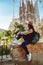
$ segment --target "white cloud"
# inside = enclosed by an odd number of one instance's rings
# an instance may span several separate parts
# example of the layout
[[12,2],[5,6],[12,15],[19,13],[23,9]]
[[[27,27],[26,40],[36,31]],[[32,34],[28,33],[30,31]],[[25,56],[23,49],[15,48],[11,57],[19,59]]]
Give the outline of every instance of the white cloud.
[[10,16],[0,16],[0,28],[3,29],[8,29],[11,21],[12,19],[12,17]]

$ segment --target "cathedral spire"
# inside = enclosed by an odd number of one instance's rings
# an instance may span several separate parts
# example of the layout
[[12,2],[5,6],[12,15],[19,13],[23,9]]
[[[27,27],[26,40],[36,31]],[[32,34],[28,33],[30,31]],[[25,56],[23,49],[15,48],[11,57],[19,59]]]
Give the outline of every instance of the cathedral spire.
[[22,0],[22,4],[24,4],[24,0]]
[[25,5],[24,0],[22,0],[22,20],[25,21]]
[[26,10],[30,9],[30,0],[26,0]]
[[24,0],[22,0],[22,6],[24,6]]
[[22,11],[24,14],[25,10],[25,5],[24,0],[22,0]]
[[29,1],[30,3],[30,0],[26,0],[26,5]]
[[20,1],[20,6],[19,9],[21,13],[21,6],[22,8],[21,4],[21,0]]
[[24,1],[25,0],[22,0],[22,4]]
[[21,0],[20,1],[20,8],[21,6]]
[[33,1],[31,0],[31,5],[30,9],[31,13],[34,13]]
[[31,0],[31,4],[33,5],[33,1]]
[[30,17],[28,16],[30,9],[30,0],[26,0],[26,18]]
[[39,11],[38,6],[38,2],[36,0],[34,7],[34,12],[36,21],[40,21]]
[[20,0],[20,4],[19,11],[20,23],[22,19],[22,18],[21,14],[22,16],[22,11],[21,0]]
[[26,0],[27,2],[31,0]]

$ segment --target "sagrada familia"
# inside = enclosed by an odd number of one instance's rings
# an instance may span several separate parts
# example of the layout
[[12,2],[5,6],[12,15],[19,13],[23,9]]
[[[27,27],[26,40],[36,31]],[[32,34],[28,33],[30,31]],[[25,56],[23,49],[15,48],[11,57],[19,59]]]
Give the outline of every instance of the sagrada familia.
[[[33,24],[36,24],[34,26],[38,24],[38,22],[40,22],[40,16],[39,16],[39,7],[38,7],[38,3],[37,0],[35,1],[35,3],[33,3],[33,0],[20,0],[19,11],[18,13],[19,13],[19,17],[18,18],[14,18],[14,16],[13,16],[13,19],[12,22],[10,23],[9,29],[11,29],[11,30],[14,29],[14,26],[13,26],[15,22],[19,22],[22,23],[25,26],[26,23],[28,23],[29,21],[32,21]],[[37,26],[35,28],[37,28]],[[14,15],[14,14],[13,14]],[[37,23],[37,24],[36,23]]]
[[[33,21],[34,24],[36,21],[40,21],[40,19],[38,7],[38,2],[36,1],[34,5],[32,0],[27,0],[23,1],[25,0],[23,0],[20,2],[19,13],[19,18],[20,22],[22,22],[26,23],[26,21],[31,21],[29,20]],[[25,1],[27,2],[25,4]]]

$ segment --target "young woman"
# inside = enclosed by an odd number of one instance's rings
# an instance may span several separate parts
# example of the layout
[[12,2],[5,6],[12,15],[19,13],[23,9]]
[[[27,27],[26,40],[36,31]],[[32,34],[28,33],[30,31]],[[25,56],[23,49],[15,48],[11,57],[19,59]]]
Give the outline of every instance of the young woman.
[[29,53],[29,52],[26,45],[30,44],[30,42],[31,44],[35,36],[35,31],[31,21],[30,21],[28,25],[28,30],[27,31],[23,33],[24,32],[19,32],[18,35],[17,40],[23,36],[24,40],[24,41],[21,45],[24,49],[25,50],[27,55],[28,61],[31,61],[31,53]]

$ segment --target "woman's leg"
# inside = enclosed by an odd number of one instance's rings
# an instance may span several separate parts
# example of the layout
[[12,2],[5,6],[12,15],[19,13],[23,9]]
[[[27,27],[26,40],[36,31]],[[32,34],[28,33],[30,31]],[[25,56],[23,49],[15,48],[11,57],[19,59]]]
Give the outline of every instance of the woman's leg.
[[18,35],[17,40],[21,38],[22,36],[23,35]]
[[22,43],[21,47],[22,46],[26,52],[28,60],[29,61],[31,61],[31,54],[28,50],[26,46],[26,45],[30,43],[28,42],[30,41],[26,40]]
[[27,40],[25,40],[21,45],[24,49],[26,52],[26,54],[29,54],[29,52],[26,46],[28,43],[29,45],[29,41]]

